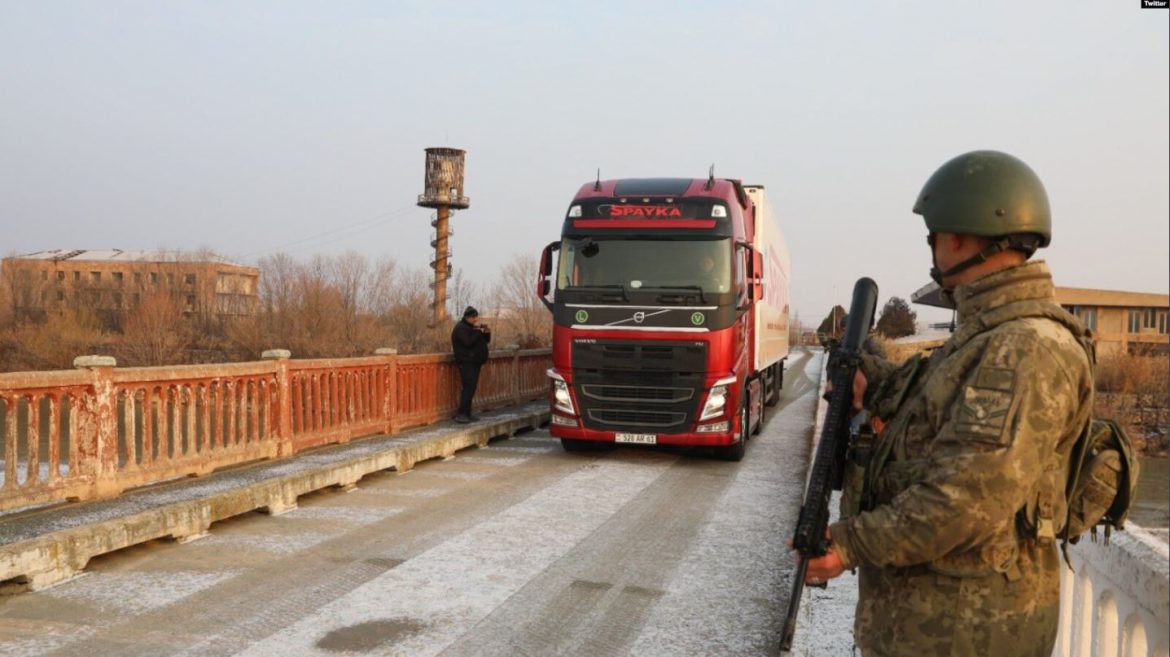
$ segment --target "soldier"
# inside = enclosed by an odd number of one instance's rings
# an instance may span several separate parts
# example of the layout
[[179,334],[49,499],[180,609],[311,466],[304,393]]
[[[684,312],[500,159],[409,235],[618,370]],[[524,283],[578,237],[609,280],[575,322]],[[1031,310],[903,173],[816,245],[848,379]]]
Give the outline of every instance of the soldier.
[[899,367],[866,353],[854,384],[855,400],[886,423],[863,470],[848,485],[861,487],[858,507],[829,529],[833,546],[825,556],[809,562],[807,581],[816,584],[855,568],[860,569],[855,641],[865,656],[1050,656],[1056,637],[1059,607],[1059,559],[1055,539],[1065,519],[1064,485],[1071,446],[1088,422],[1093,402],[1091,344],[1086,330],[1056,303],[1051,275],[1044,261],[1026,262],[1037,248],[1048,246],[1051,236],[1049,204],[1041,181],[1025,163],[1005,153],[978,150],[949,160],[928,179],[912,210],[924,217],[934,264],[931,275],[957,307],[958,331],[928,358],[916,357]]

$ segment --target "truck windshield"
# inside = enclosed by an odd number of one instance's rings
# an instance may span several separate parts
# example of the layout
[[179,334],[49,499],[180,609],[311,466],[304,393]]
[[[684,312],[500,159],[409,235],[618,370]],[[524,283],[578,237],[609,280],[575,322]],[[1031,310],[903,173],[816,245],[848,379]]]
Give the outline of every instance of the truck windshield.
[[562,243],[557,284],[557,289],[621,286],[622,289],[700,287],[704,292],[721,293],[731,291],[731,239],[697,240],[613,239],[565,238]]

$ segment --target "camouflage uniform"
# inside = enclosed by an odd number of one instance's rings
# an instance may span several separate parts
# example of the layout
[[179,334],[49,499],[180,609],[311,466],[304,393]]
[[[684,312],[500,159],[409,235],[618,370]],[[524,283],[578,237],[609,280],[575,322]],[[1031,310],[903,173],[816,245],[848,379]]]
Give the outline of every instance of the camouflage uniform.
[[846,568],[859,567],[860,598],[855,623],[855,638],[865,657],[903,656],[1049,656],[1055,639],[1059,607],[1059,558],[1053,537],[1064,517],[1064,484],[1069,450],[1089,419],[1092,403],[1092,375],[1084,328],[1056,304],[1050,272],[1042,260],[998,271],[955,289],[959,330],[928,359],[916,357],[901,367],[864,355],[862,367],[869,382],[866,407],[887,422],[865,472],[862,510],[830,527],[837,551]]

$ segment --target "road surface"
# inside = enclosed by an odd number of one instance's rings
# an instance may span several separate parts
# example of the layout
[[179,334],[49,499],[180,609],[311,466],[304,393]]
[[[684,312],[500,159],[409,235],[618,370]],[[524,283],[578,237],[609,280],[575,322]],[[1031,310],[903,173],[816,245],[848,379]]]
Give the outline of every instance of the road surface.
[[301,497],[299,509],[275,518],[255,512],[213,525],[209,537],[183,544],[158,541],[94,559],[84,576],[45,591],[0,599],[0,654],[74,656],[303,656],[370,655],[467,657],[568,655],[721,656],[774,654],[792,563],[785,547],[802,491],[815,408],[821,356],[797,350],[789,362],[782,397],[741,463],[722,462],[692,451],[626,447],[599,454],[568,454],[543,430],[493,442],[488,448],[465,450],[449,460],[424,462],[403,475],[388,472],[366,477],[352,492],[330,491]]

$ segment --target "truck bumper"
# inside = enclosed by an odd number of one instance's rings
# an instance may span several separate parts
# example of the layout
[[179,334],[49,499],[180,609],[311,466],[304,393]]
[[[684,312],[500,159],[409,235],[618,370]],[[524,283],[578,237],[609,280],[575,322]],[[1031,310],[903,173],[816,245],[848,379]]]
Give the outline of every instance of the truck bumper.
[[[731,430],[720,432],[696,432],[661,434],[656,434],[655,444],[660,445],[689,446],[727,446],[737,443],[739,439],[739,434],[733,421],[728,420]],[[601,431],[583,428],[579,424],[575,427],[558,424],[554,422],[547,425],[551,435],[557,438],[563,438],[612,443],[616,442],[616,432],[610,431]]]

